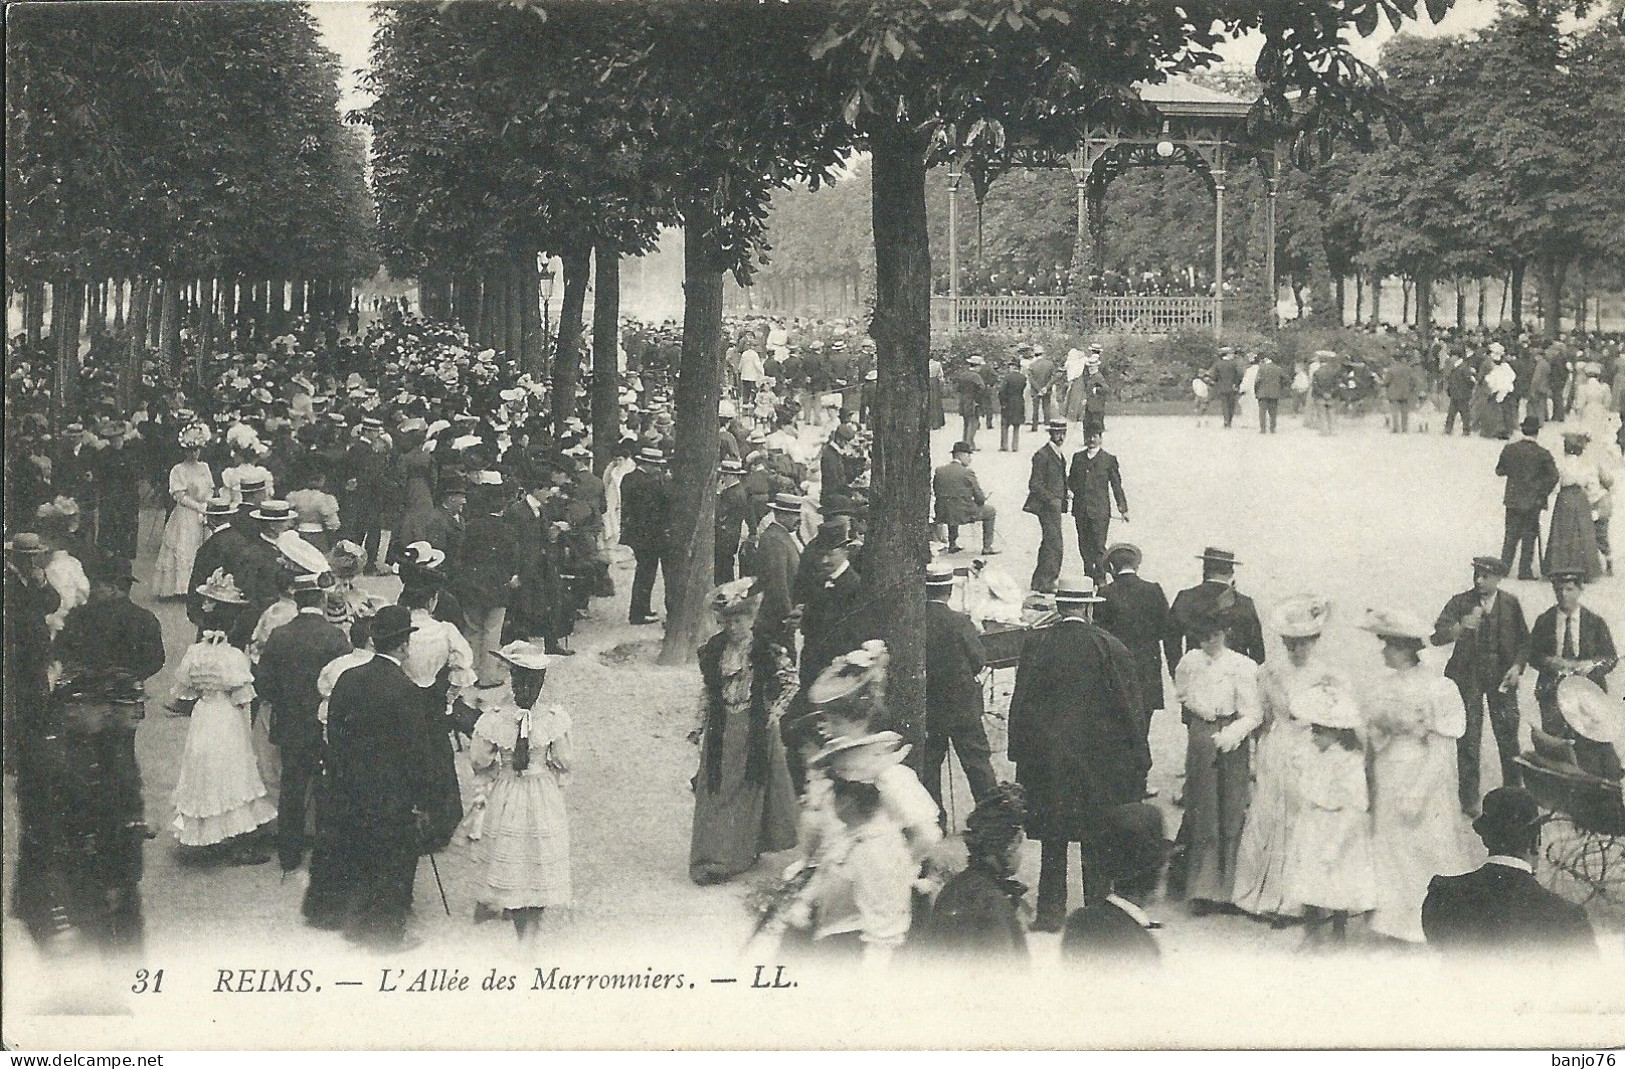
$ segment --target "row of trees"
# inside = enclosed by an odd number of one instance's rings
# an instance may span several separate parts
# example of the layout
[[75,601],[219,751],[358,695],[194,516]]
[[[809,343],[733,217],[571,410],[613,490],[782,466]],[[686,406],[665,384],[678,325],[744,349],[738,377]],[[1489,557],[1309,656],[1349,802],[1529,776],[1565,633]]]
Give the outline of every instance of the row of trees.
[[338,111],[338,65],[303,4],[182,3],[99,5],[54,2],[18,6],[7,13],[7,296],[21,292],[29,341],[39,341],[47,305],[58,362],[57,403],[74,403],[82,329],[130,320],[132,368],[147,334],[157,337],[165,361],[174,363],[184,308],[192,308],[206,346],[215,323],[241,321],[274,325],[281,316],[348,305],[349,281],[372,273],[372,206],[364,175],[365,151],[360,132],[344,125]]
[[[1408,122],[1392,131],[1378,128],[1364,153],[1349,145],[1318,166],[1284,172],[1277,200],[1277,285],[1290,287],[1300,306],[1318,314],[1375,309],[1384,277],[1400,277],[1407,318],[1428,327],[1435,282],[1453,283],[1459,323],[1471,318],[1468,303],[1483,304],[1482,279],[1501,279],[1512,290],[1507,311],[1521,326],[1525,273],[1536,280],[1543,327],[1554,334],[1580,275],[1579,303],[1592,285],[1619,285],[1625,274],[1625,38],[1618,20],[1603,18],[1564,32],[1556,5],[1535,1],[1507,6],[1494,24],[1469,38],[1394,37],[1380,59],[1386,87]],[[813,194],[798,188],[775,196],[769,238],[779,255],[760,274],[755,304],[785,310],[814,310],[829,304],[826,279],[863,286],[849,301],[836,292],[836,308],[858,308],[873,285],[852,239],[870,199],[861,165],[850,179]],[[1010,169],[979,190],[968,175],[960,184],[960,269],[967,274],[1010,264],[1048,269],[1070,265],[1076,233],[1076,197],[1073,176],[1064,167],[1052,170]],[[1175,166],[1126,172],[1111,183],[1105,199],[1106,237],[1099,265],[1121,273],[1189,265],[1206,272],[1212,263],[1212,195],[1198,174]],[[1231,169],[1226,194],[1226,276],[1244,276],[1261,254],[1264,183],[1257,167]],[[947,173],[938,167],[928,179],[928,210],[938,276],[946,275]],[[1191,80],[1247,98],[1259,92],[1253,71],[1193,71]]]
[[[1076,140],[1080,118],[1103,118],[1133,107],[1128,86],[1216,61],[1212,47],[1227,37],[1256,30],[1263,39],[1256,124],[1290,140],[1315,131],[1353,131],[1384,104],[1381,83],[1345,49],[1341,35],[1417,14],[1414,0],[1324,0],[1286,5],[1260,0],[1200,0],[1180,5],[1127,5],[1086,0],[835,0],[773,5],[662,0],[634,5],[517,0],[505,6],[451,5],[387,8],[379,28],[373,122],[382,221],[392,270],[453,279],[471,279],[505,250],[560,252],[592,248],[600,261],[640,251],[656,226],[677,221],[685,230],[684,342],[679,371],[674,551],[669,578],[676,594],[663,659],[687,660],[698,638],[710,568],[723,274],[746,282],[767,253],[770,195],[799,181],[821,183],[855,150],[868,153],[874,292],[870,331],[878,347],[873,493],[880,503],[865,552],[867,577],[883,601],[895,675],[890,694],[901,730],[917,730],[924,707],[923,591],[929,497],[927,405],[931,255],[926,205],[928,168],[943,159],[998,161],[1018,142],[1063,151]],[[571,316],[568,304],[551,373],[557,387],[572,385]],[[607,442],[615,411],[594,390],[594,435]],[[402,48],[403,27],[439,44]],[[554,403],[562,418],[575,396],[556,388]],[[1286,95],[1305,93],[1311,109],[1294,113]],[[611,304],[601,275],[595,304]],[[599,352],[595,384],[612,362]],[[1301,137],[1311,159],[1320,142]]]

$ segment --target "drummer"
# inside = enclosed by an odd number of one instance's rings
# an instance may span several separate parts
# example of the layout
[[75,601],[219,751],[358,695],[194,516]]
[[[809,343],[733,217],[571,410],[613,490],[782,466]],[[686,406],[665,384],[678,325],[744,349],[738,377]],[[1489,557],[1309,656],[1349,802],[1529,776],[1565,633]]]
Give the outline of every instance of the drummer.
[[[1550,574],[1556,605],[1542,613],[1532,624],[1529,642],[1529,663],[1538,670],[1535,693],[1541,713],[1541,728],[1550,735],[1574,740],[1576,759],[1582,769],[1615,781],[1622,778],[1620,754],[1609,743],[1586,738],[1569,723],[1559,705],[1560,684],[1573,677],[1582,677],[1606,691],[1606,677],[1619,660],[1609,627],[1602,617],[1581,604],[1585,578],[1579,571],[1563,570]],[[1588,689],[1576,684],[1570,684],[1569,691]]]

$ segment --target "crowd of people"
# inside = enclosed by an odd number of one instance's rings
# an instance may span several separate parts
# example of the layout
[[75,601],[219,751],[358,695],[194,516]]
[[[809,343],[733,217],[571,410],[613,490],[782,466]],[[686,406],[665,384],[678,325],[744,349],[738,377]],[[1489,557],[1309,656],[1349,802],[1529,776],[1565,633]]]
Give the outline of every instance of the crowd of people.
[[[1492,851],[1535,842],[1506,747],[1516,745],[1516,678],[1534,664],[1544,733],[1571,741],[1583,769],[1618,780],[1617,755],[1570,730],[1557,703],[1563,680],[1579,674],[1599,684],[1616,659],[1606,623],[1579,605],[1581,588],[1602,571],[1607,539],[1588,477],[1509,445],[1508,550],[1474,562],[1475,590],[1452,601],[1432,630],[1402,611],[1377,612],[1361,624],[1382,641],[1380,678],[1365,703],[1314,655],[1330,606],[1306,593],[1270,613],[1288,660],[1266,665],[1263,622],[1235,585],[1236,555],[1216,547],[1203,555],[1203,582],[1172,600],[1140,574],[1141,551],[1109,540],[1111,518],[1129,514],[1121,466],[1103,447],[1111,383],[1100,344],[1053,361],[1040,346],[1014,345],[997,368],[977,358],[951,374],[933,360],[930,425],[942,427],[953,395],[964,433],[934,477],[934,562],[927,572],[927,710],[921,762],[889,724],[882,606],[898,592],[864,579],[876,347],[849,323],[794,336],[781,320],[730,322],[719,433],[712,637],[699,648],[690,879],[726,883],[785,850],[796,860],[762,899],[762,930],[805,952],[881,965],[899,955],[973,952],[1027,959],[1025,889],[1015,879],[1024,835],[1041,842],[1034,931],[1062,931],[1065,955],[1157,955],[1148,901],[1162,880],[1197,913],[1236,909],[1279,924],[1308,923],[1314,944],[1343,938],[1351,916],[1401,942],[1472,923],[1472,907],[1428,902],[1430,880],[1467,870],[1459,825],[1470,815]],[[416,320],[396,306],[361,333],[337,338],[314,325],[205,361],[182,383],[151,365],[123,411],[111,368],[91,355],[79,410],[52,420],[48,377],[22,345],[13,348],[7,395],[6,759],[16,772],[22,837],[12,906],[44,948],[85,938],[111,949],[139,944],[141,852],[149,827],[133,742],[151,677],[176,664],[163,713],[190,720],[168,830],[198,862],[307,869],[304,921],[376,950],[408,948],[417,859],[463,836],[483,864],[475,919],[502,917],[534,948],[542,912],[571,902],[566,781],[572,762],[572,716],[547,698],[546,675],[595,601],[613,595],[613,546],[633,556],[628,623],[659,624],[653,585],[672,562],[671,327],[627,330],[620,397],[623,435],[600,470],[585,422],[550,418],[549,387],[472,344],[458,327]],[[999,519],[972,469],[978,428],[998,414],[1002,452],[1043,426],[1025,504],[1043,533],[1029,593],[989,566]],[[1516,599],[1498,589],[1541,482],[1559,490],[1545,562],[1559,603],[1525,630]],[[1181,827],[1170,845],[1147,785],[1151,715],[1166,706],[1164,663],[1188,733]],[[1008,719],[1014,782],[999,783],[984,722],[988,622],[1026,625]],[[969,867],[943,868],[943,768],[951,749],[970,782]],[[154,551],[147,594],[183,607],[196,640],[166,651],[156,616],[130,599],[134,560]],[[1265,356],[1251,370],[1227,352],[1211,375],[1230,423],[1235,395],[1293,382]],[[1510,793],[1478,798],[1476,729],[1487,705]],[[1568,946],[1591,938],[1554,897],[1503,940],[1547,942],[1537,923],[1568,916]],[[1081,843],[1084,902],[1067,913],[1068,843]],[[1455,642],[1448,681],[1420,665],[1420,648]],[[981,556],[961,565],[960,527],[981,526]],[[1073,514],[1080,569],[1067,569],[1061,515]],[[1074,423],[1085,446],[1064,453]]]
[[[960,280],[960,296],[1067,296],[1072,284],[1072,267],[1070,263],[1044,264],[1034,259],[1000,256],[965,270]],[[1107,267],[1091,273],[1089,291],[1098,295],[1123,296],[1208,296],[1212,295],[1212,276],[1206,268],[1126,264],[1119,267]],[[933,292],[938,295],[950,294],[947,272],[941,272],[933,279]]]

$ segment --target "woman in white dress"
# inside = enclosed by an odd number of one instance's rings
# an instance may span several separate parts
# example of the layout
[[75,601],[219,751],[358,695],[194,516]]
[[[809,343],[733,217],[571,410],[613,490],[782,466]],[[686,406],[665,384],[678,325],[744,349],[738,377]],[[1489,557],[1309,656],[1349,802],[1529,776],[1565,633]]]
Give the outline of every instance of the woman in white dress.
[[195,556],[206,536],[203,515],[214,488],[214,480],[208,465],[201,460],[201,452],[213,435],[205,424],[195,423],[183,429],[179,435],[179,443],[185,451],[185,458],[170,470],[168,491],[175,504],[165,525],[152,579],[152,589],[154,597],[184,597],[188,593]]
[[1323,706],[1353,703],[1352,690],[1341,674],[1321,663],[1315,654],[1331,608],[1327,599],[1306,593],[1283,600],[1275,609],[1272,622],[1286,649],[1286,660],[1272,659],[1258,671],[1263,727],[1254,752],[1252,794],[1237,853],[1234,904],[1249,914],[1270,920],[1275,927],[1283,927],[1304,914],[1292,891],[1293,839],[1302,806],[1300,787],[1312,719]]
[[[260,864],[270,859],[270,850],[249,838],[252,832],[276,818],[276,809],[263,782],[253,748],[249,709],[255,695],[252,668],[246,654],[227,643],[224,631],[205,630],[198,642],[189,648],[177,670],[172,700],[193,703],[178,780],[173,795],[175,833],[183,848],[224,847],[230,864]],[[205,598],[222,606],[242,606],[247,600],[230,576],[219,570],[197,591]]]
[[1385,670],[1371,690],[1366,705],[1371,753],[1373,849],[1378,894],[1370,928],[1377,934],[1409,943],[1422,943],[1421,906],[1433,875],[1457,875],[1471,868],[1457,793],[1456,742],[1465,732],[1465,710],[1458,689],[1435,669],[1422,663],[1419,654],[1429,641],[1430,630],[1424,621],[1402,612],[1371,609],[1361,627],[1382,639]]
[[566,710],[540,704],[548,657],[539,646],[519,640],[492,654],[509,668],[510,685],[478,691],[474,699],[481,712],[471,739],[470,762],[478,781],[478,793],[466,825],[470,840],[480,843],[482,870],[476,896],[476,922],[506,915],[524,947],[534,950],[544,909],[569,905],[572,897],[569,830],[563,790],[573,757],[570,739],[571,720]]
[[1259,359],[1257,353],[1249,353],[1247,366],[1240,381],[1235,416],[1235,420],[1246,426],[1250,426],[1257,420],[1257,400],[1254,392],[1259,371]]

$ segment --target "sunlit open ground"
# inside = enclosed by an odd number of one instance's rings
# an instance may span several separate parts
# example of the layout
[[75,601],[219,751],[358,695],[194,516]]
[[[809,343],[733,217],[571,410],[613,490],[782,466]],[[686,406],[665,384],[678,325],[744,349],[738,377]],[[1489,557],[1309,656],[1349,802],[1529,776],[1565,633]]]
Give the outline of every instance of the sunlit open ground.
[[[1142,573],[1172,594],[1200,578],[1196,555],[1209,544],[1234,550],[1243,562],[1239,586],[1265,607],[1293,591],[1319,590],[1335,603],[1325,651],[1360,681],[1369,681],[1379,665],[1377,642],[1352,625],[1366,606],[1400,607],[1432,619],[1447,598],[1470,582],[1469,558],[1500,548],[1502,483],[1492,475],[1500,442],[1433,434],[1390,435],[1376,416],[1329,439],[1302,428],[1297,417],[1283,417],[1279,435],[1262,437],[1253,426],[1197,428],[1189,417],[1115,417],[1108,423],[1107,446],[1121,461],[1133,522],[1114,521],[1111,537],[1135,541],[1146,553]],[[657,628],[633,629],[624,623],[630,570],[620,565],[614,602],[599,601],[573,639],[579,656],[555,664],[546,693],[573,712],[578,762],[568,790],[575,906],[548,912],[542,940],[546,953],[567,957],[624,945],[727,957],[744,943],[752,921],[743,901],[751,886],[783,866],[776,860],[730,886],[699,888],[689,882],[686,867],[696,750],[683,739],[691,724],[697,677],[693,669],[661,669],[642,659],[610,668],[597,655],[626,642],[658,638]],[[150,824],[165,832],[147,847],[143,889],[151,961],[180,976],[214,966],[275,967],[349,954],[339,936],[304,929],[298,915],[304,872],[280,880],[277,867],[205,868],[178,865],[168,806],[188,721],[166,718],[154,703],[138,737]],[[416,884],[416,927],[427,943],[413,958],[429,963],[447,955],[499,962],[511,953],[512,933],[503,924],[471,925],[476,866],[464,845],[454,845],[437,859],[453,916],[444,914],[426,860]],[[1037,541],[1037,522],[1021,512],[1030,454],[1040,440],[1025,432],[1019,454],[997,452],[997,431],[982,431],[974,465],[1000,513],[998,565],[1026,586]],[[1166,924],[1158,936],[1170,966],[1227,952],[1294,951],[1303,936],[1235,917],[1190,918],[1179,905],[1156,903],[1151,911]],[[1153,782],[1175,828],[1184,735],[1176,714],[1155,718]],[[21,926],[5,921],[6,995],[12,1008],[27,1009],[42,989],[18,982],[39,966]],[[1625,626],[1624,578],[1604,580],[1588,594],[1588,603],[1619,627]],[[192,632],[177,602],[158,604],[174,666]],[[1551,604],[1543,583],[1511,583],[1529,618]],[[959,424],[953,416],[933,441],[935,463],[945,461]],[[1611,952],[1619,953],[1619,917],[1594,912]],[[138,575],[148,574],[157,539],[144,531]],[[1034,936],[1035,958],[1054,960],[1057,937]],[[964,820],[970,795],[956,773],[954,817]],[[6,861],[15,857],[15,822],[7,805]],[[1022,879],[1036,884],[1037,848],[1031,844]],[[1484,789],[1498,782],[1497,762],[1486,754]],[[148,687],[156,696],[168,693],[168,669]],[[1067,564],[1076,565],[1076,546],[1068,524]],[[217,1040],[230,1044],[230,1024],[220,1019]],[[1524,712],[1534,714],[1526,684]]]

